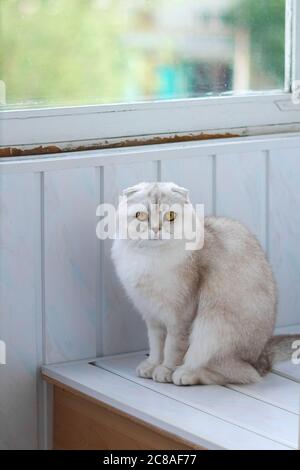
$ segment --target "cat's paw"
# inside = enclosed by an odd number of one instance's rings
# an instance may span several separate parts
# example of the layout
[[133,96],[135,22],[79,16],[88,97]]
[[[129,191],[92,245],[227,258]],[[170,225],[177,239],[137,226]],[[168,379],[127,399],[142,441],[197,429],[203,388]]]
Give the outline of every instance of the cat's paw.
[[169,368],[163,365],[158,365],[154,370],[152,376],[153,380],[157,382],[164,383],[171,383],[172,381],[172,379],[173,369],[169,369]]
[[199,383],[199,379],[195,373],[195,372],[185,366],[181,366],[175,370],[172,377],[172,382],[176,385],[181,386],[194,385],[198,383]]
[[136,369],[136,372],[139,377],[146,378],[152,378],[152,376],[153,372],[157,365],[157,364],[152,363],[147,359],[140,363]]

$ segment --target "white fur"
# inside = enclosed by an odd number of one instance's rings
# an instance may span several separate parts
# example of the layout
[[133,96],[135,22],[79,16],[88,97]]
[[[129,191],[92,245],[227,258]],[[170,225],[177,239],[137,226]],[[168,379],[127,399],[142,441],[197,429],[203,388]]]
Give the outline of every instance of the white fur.
[[[205,224],[205,241],[203,249],[195,252],[185,251],[185,240],[114,240],[112,256],[118,275],[129,296],[147,323],[150,351],[149,358],[137,367],[137,375],[161,382],[173,382],[178,385],[189,385],[199,383],[245,383],[257,381],[260,377],[255,366],[273,332],[276,313],[276,290],[270,268],[256,239],[247,229],[237,222],[221,218],[207,218]],[[171,183],[143,183],[127,191],[124,196],[129,206],[138,203],[148,204],[152,200],[160,204],[187,203],[187,191]],[[127,219],[121,204],[119,213],[121,222]],[[165,231],[163,222],[159,232]],[[151,220],[148,224],[151,231]]]

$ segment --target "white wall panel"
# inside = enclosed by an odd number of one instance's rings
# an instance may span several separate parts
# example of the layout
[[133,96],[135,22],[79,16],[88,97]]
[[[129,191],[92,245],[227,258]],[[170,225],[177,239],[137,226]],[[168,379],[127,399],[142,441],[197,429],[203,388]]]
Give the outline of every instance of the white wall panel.
[[285,326],[300,323],[300,291],[299,287],[300,277],[300,250],[299,246],[300,238],[300,149],[280,151],[272,151],[270,154],[270,179],[269,183],[270,201],[269,226],[269,246],[270,258],[279,287],[279,326]]
[[96,316],[101,313],[96,312],[97,287],[97,246],[96,229],[97,185],[96,174],[94,168],[65,171],[51,172],[45,174],[44,216],[45,224],[45,315],[46,337],[46,363],[51,363],[90,357],[96,355]]
[[38,362],[37,349],[36,312],[37,312],[35,284],[36,231],[40,229],[37,215],[35,175],[31,174],[24,175],[12,175],[0,176],[0,339],[5,341],[7,349],[7,365],[0,365],[0,449],[31,449],[37,446],[36,370]]
[[258,238],[265,249],[266,247],[266,157],[265,152],[256,152],[252,153],[247,153],[227,155],[218,155],[216,162],[216,215],[229,217],[240,221],[246,225]]
[[211,215],[214,209],[213,178],[213,161],[214,157],[210,156],[200,156],[193,158],[163,161],[161,164],[161,177],[162,181],[171,181],[190,190],[190,197],[193,204],[205,204],[205,215]]
[[[106,355],[142,349],[147,347],[146,327],[140,315],[135,309],[132,303],[127,296],[124,289],[117,277],[111,259],[111,248],[112,244],[111,240],[105,240],[104,245],[103,288],[103,294],[104,298],[103,307],[103,318],[102,320],[103,330],[102,334],[103,354]],[[158,176],[158,164],[153,162],[148,162],[129,165],[110,165],[105,167],[104,178],[104,202],[117,205],[119,196],[123,189],[143,181],[156,181]]]

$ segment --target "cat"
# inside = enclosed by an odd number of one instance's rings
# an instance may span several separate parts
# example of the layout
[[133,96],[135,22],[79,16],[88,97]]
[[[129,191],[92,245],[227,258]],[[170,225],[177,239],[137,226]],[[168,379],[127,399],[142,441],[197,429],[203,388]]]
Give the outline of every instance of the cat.
[[[257,382],[270,371],[275,362],[292,358],[292,342],[300,339],[300,335],[273,336],[276,319],[277,291],[271,268],[257,239],[239,222],[221,217],[204,217],[204,245],[198,249],[186,250],[186,239],[176,239],[172,234],[181,217],[172,211],[164,212],[165,208],[176,204],[183,208],[187,205],[191,207],[188,191],[172,183],[141,183],[124,191],[118,210],[118,220],[120,225],[135,223],[139,224],[137,235],[129,239],[115,238],[112,248],[112,258],[119,278],[131,300],[146,322],[148,332],[150,356],[137,367],[137,375],[159,382],[173,383],[177,385],[212,384],[244,384]],[[196,218],[196,212],[192,209],[192,216]],[[140,206],[145,209],[137,210]]]

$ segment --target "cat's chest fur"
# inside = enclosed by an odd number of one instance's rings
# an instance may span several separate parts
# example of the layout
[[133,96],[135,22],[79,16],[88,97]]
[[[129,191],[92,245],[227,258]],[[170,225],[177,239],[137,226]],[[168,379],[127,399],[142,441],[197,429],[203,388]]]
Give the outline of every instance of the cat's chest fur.
[[138,254],[133,254],[125,250],[114,253],[114,259],[118,275],[128,294],[137,308],[144,317],[157,317],[167,320],[168,316],[176,314],[176,310],[180,301],[183,301],[185,288],[180,269],[171,259],[167,257],[162,259],[158,254],[154,253],[153,256]]

